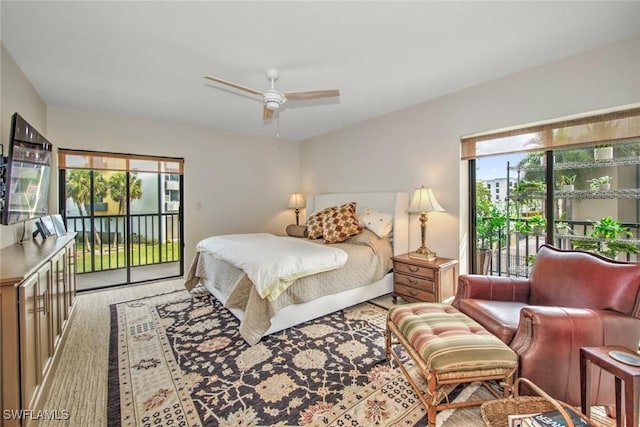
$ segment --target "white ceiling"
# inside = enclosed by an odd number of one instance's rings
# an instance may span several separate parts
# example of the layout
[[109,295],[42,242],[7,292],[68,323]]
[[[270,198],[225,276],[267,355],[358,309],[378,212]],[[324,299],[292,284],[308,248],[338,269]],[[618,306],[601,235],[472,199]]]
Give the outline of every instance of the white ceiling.
[[[309,138],[456,91],[639,34],[640,30],[640,1],[446,2],[316,2],[108,1],[1,1],[1,37],[3,43],[48,105],[114,112],[154,119],[260,135],[277,136],[295,141]],[[289,103],[278,120],[262,121],[261,100],[205,80],[204,75],[212,75],[263,91],[269,88],[264,69],[271,67],[281,69],[276,88],[284,92],[340,88],[341,96],[337,99]]]

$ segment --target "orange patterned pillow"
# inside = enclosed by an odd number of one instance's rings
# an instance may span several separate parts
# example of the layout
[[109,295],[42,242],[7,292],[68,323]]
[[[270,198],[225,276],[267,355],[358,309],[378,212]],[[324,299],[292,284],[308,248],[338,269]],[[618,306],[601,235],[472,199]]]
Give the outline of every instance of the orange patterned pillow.
[[322,233],[325,243],[338,243],[343,241],[354,235],[358,234],[361,230],[358,219],[355,214],[356,208],[356,202],[352,202],[336,207],[325,214],[322,220]]
[[308,218],[307,223],[307,237],[310,239],[317,239],[323,236],[323,219],[325,215],[331,212],[337,208],[337,206],[332,206],[320,211],[314,213]]

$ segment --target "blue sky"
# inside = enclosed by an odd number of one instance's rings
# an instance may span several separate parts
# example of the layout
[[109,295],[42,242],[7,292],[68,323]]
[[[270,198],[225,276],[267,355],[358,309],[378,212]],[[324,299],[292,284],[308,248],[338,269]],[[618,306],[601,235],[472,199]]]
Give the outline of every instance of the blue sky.
[[522,158],[526,157],[526,153],[520,153],[516,154],[511,154],[499,156],[491,156],[477,159],[476,164],[477,169],[476,174],[478,180],[488,180],[496,178],[506,178],[507,174],[507,162],[510,162],[510,165],[516,165]]

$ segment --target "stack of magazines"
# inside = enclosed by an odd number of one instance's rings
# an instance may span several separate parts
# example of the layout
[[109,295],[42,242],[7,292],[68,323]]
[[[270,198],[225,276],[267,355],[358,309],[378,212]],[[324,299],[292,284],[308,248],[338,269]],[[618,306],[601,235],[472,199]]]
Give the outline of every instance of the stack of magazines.
[[[569,425],[559,410],[553,410],[541,413],[508,415],[508,427],[565,427]],[[574,426],[593,426],[593,424],[582,414],[572,408],[564,407],[564,408],[569,415]]]

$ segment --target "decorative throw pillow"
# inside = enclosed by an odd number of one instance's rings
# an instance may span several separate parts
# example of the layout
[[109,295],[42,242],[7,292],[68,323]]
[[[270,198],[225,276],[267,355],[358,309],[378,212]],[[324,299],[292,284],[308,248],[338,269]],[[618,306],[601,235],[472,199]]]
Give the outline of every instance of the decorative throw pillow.
[[291,224],[286,227],[286,232],[288,236],[295,237],[307,237],[307,226],[303,225],[299,225]]
[[356,202],[350,202],[339,207],[325,214],[323,218],[323,236],[325,243],[338,243],[343,241],[356,234],[360,233],[361,229],[357,218],[355,214],[356,208]]
[[324,215],[338,208],[337,206],[333,206],[314,213],[308,218],[307,223],[307,237],[310,239],[317,239],[323,236],[323,219]]
[[378,211],[377,210],[365,207],[359,217],[360,225],[367,228],[375,233],[380,238],[388,236],[392,229],[393,217],[391,214]]

